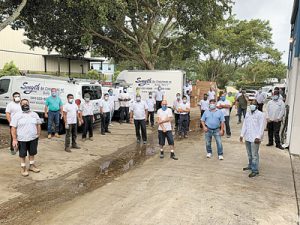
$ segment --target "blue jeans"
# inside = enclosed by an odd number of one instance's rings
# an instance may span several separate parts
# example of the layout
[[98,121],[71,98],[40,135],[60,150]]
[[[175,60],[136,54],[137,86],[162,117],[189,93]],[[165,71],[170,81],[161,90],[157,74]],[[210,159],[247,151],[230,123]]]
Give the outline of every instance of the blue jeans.
[[251,171],[255,173],[258,173],[259,171],[258,169],[259,165],[259,148],[260,144],[257,144],[253,142],[249,142],[247,141],[245,142],[248,156],[249,163],[248,164],[248,168],[251,168]]
[[[49,111],[48,114],[48,134],[50,134],[54,132],[57,133],[59,132],[59,125],[60,115],[60,111]],[[52,130],[52,126],[53,122],[55,125],[55,131]]]
[[223,155],[223,149],[222,142],[220,134],[220,129],[214,129],[216,130],[209,129],[208,130],[205,134],[206,146],[207,153],[212,153],[211,143],[212,139],[212,137],[214,137],[216,141],[217,147],[218,155]]

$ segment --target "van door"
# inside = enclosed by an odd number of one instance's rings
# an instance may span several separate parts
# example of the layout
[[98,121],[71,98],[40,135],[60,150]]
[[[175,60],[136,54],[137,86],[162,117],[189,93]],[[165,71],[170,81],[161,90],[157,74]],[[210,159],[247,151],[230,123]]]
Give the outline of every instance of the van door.
[[11,101],[11,97],[12,93],[11,94],[10,87],[11,79],[7,78],[3,78],[5,79],[0,79],[0,118],[5,119],[5,111],[7,104]]

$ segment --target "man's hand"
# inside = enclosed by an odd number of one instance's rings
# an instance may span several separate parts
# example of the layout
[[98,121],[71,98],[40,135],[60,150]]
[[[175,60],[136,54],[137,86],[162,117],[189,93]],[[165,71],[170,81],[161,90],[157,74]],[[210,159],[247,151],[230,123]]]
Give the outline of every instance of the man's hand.
[[220,130],[220,136],[224,136],[224,130]]
[[134,124],[133,118],[130,118],[130,123],[133,124]]
[[12,143],[13,148],[17,148],[18,146],[18,141],[14,139]]
[[257,137],[254,141],[255,144],[260,144],[261,142],[262,141],[258,138]]
[[165,134],[167,132],[166,128],[163,128],[162,130]]
[[205,132],[208,132],[208,129],[205,125],[204,128],[203,128]]
[[65,129],[68,130],[69,128],[69,124],[65,124]]
[[48,118],[48,114],[47,111],[44,115],[45,118]]
[[268,123],[272,121],[271,120],[267,118],[267,121]]
[[273,121],[275,122],[279,122],[279,120],[277,119],[275,120]]
[[240,140],[240,142],[243,143],[243,137],[241,135]]

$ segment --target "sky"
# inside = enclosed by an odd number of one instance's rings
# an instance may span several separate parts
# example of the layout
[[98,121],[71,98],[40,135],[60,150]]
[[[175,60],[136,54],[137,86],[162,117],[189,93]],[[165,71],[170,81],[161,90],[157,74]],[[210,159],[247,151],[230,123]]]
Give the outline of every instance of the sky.
[[287,63],[288,59],[289,40],[290,34],[290,20],[292,12],[293,4],[294,0],[235,0],[236,2],[233,8],[233,12],[237,17],[239,19],[258,19],[269,20],[273,31],[273,38],[274,46],[282,52],[284,52],[282,59],[283,62]]

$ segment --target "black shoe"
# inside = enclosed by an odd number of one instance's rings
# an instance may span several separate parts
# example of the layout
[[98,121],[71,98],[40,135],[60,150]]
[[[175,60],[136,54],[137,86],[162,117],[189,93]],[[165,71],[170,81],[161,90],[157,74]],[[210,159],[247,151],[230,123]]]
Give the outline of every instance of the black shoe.
[[101,135],[105,135],[105,132],[101,132]]
[[260,173],[252,172],[249,174],[249,178],[252,178],[258,175]]
[[108,130],[106,131],[104,132],[106,133],[110,133],[112,132]]
[[160,158],[163,159],[164,157],[164,151],[160,151]]
[[265,146],[273,146],[273,144],[271,143],[269,143]]
[[143,141],[143,144],[146,145],[147,143],[147,141]]
[[137,139],[137,144],[140,144],[140,140]]
[[175,157],[175,153],[173,152],[171,152],[170,157],[172,159],[177,160],[179,159]]
[[276,148],[283,150],[286,149],[280,145],[276,145]]
[[80,149],[82,148],[77,145],[75,145],[71,147],[74,149]]
[[252,169],[248,167],[244,167],[243,170],[244,171],[250,170]]

